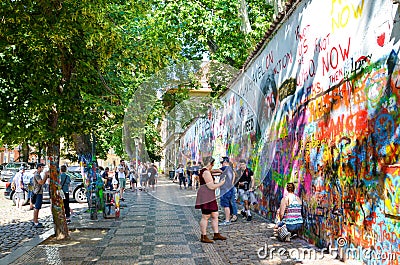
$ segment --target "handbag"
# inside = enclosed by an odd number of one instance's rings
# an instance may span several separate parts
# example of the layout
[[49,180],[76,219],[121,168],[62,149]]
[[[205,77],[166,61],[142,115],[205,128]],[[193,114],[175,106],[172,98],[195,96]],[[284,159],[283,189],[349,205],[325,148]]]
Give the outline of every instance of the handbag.
[[[287,230],[286,224],[283,224],[282,226],[277,229],[278,237],[278,239],[282,241],[290,241],[290,237],[291,233]],[[289,236],[289,240],[288,240],[288,236]]]

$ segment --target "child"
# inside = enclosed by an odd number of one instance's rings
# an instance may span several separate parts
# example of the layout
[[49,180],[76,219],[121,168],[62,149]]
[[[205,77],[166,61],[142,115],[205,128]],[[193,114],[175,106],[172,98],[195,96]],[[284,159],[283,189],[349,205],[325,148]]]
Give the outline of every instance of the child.
[[119,206],[120,208],[120,195],[118,187],[118,181],[115,179],[113,179],[113,189],[115,192],[114,196],[115,210],[115,216],[117,219],[120,215]]

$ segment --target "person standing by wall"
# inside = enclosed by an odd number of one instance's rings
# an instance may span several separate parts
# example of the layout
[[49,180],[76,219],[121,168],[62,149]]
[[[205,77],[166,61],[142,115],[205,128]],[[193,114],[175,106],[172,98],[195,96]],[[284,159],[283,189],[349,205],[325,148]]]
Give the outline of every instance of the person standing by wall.
[[42,180],[41,173],[43,172],[44,168],[44,164],[41,163],[37,164],[37,170],[34,174],[34,178],[33,180],[34,184],[33,197],[33,203],[35,204],[34,208],[33,217],[34,228],[44,228],[43,224],[38,222],[38,219],[39,211],[41,208],[43,200],[43,186],[46,182],[49,177],[49,171],[47,171],[44,175],[43,179]]
[[143,163],[139,166],[140,168],[139,172],[140,174],[140,179],[141,189],[139,190],[146,191],[147,181],[148,183],[147,167],[145,163]]
[[233,172],[233,176],[232,185],[233,183],[232,191],[232,195],[230,205],[230,212],[232,216],[230,221],[232,222],[236,222],[237,220],[238,209],[237,206],[237,182],[238,182],[236,170],[232,170],[234,169],[234,166],[232,162],[230,160],[229,165]]
[[239,162],[239,167],[240,167],[239,171],[240,177],[238,182],[239,194],[239,195],[244,202],[244,210],[243,208],[241,212],[243,216],[243,217],[247,219],[247,221],[251,221],[252,217],[249,204],[250,194],[254,189],[254,174],[251,169],[247,168],[246,160],[242,159]]
[[155,183],[157,172],[157,171],[154,164],[150,162],[148,170],[148,178],[149,188],[151,185],[152,189],[152,192],[155,192]]
[[[215,194],[215,190],[225,184],[225,177],[218,183],[214,183],[214,178],[211,172],[214,165],[215,159],[210,156],[203,159],[204,165],[205,165],[200,171],[199,179],[200,183],[200,187],[197,193],[195,209],[201,209],[202,215],[200,222],[201,237],[200,241],[204,243],[212,243],[216,240],[226,240],[226,238],[219,233],[218,228],[218,206]],[[211,216],[211,225],[214,232],[213,241],[207,237],[207,231],[208,221]]]
[[17,210],[22,211],[23,211],[22,207],[24,202],[25,196],[24,191],[24,187],[23,178],[25,171],[25,169],[22,165],[19,169],[19,170],[15,175],[13,179],[13,181],[15,188],[15,199]]
[[225,217],[225,221],[219,224],[223,226],[225,225],[229,225],[231,221],[231,210],[230,208],[231,204],[232,196],[234,196],[233,191],[234,186],[233,185],[234,179],[234,175],[233,170],[230,166],[229,159],[228,157],[222,157],[222,162],[221,160],[222,167],[220,168],[222,172],[221,176],[220,174],[220,179],[226,178],[225,179],[225,183],[220,188],[220,195],[221,193],[220,201],[220,205],[225,208],[224,209]]
[[60,179],[61,190],[62,190],[65,196],[63,199],[64,206],[65,210],[66,219],[67,223],[70,223],[71,222],[70,217],[71,212],[69,204],[69,186],[71,181],[70,176],[66,174],[67,168],[64,164],[60,168],[61,173],[59,177]]
[[183,164],[179,164],[179,166],[177,170],[176,169],[176,174],[178,174],[179,184],[181,190],[182,188],[182,184],[184,185],[184,189],[186,189],[186,182],[184,174],[184,166]]
[[196,190],[199,184],[199,169],[200,169],[196,162],[197,161],[193,161],[192,172],[192,177],[191,175],[192,181],[192,189],[195,190]]

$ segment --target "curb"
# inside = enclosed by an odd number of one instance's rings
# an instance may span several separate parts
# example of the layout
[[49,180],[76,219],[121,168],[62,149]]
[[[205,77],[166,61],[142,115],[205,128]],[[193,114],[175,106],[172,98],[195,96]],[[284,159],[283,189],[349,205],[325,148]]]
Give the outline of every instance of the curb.
[[44,241],[55,234],[54,229],[55,228],[51,228],[43,233],[44,234],[37,235],[34,237],[29,241],[25,243],[9,254],[1,259],[0,260],[0,264],[8,264],[12,263],[26,253],[43,242]]

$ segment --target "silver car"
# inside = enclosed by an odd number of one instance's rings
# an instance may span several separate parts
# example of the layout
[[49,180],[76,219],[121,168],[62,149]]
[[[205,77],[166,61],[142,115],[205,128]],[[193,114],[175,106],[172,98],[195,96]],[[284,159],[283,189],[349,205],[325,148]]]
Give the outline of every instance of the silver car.
[[[66,172],[66,174],[70,176],[71,182],[69,186],[69,198],[70,202],[75,201],[79,203],[83,203],[87,201],[86,194],[86,190],[84,186],[82,177],[79,173],[71,172]],[[25,191],[25,199],[24,204],[28,204],[28,191],[33,189],[33,177],[36,170],[26,170],[23,179],[26,188]],[[11,188],[11,182],[15,174],[14,174],[6,185],[6,189],[3,195],[8,199],[12,199],[15,205],[15,192]],[[49,184],[43,184],[43,202],[50,202]]]

